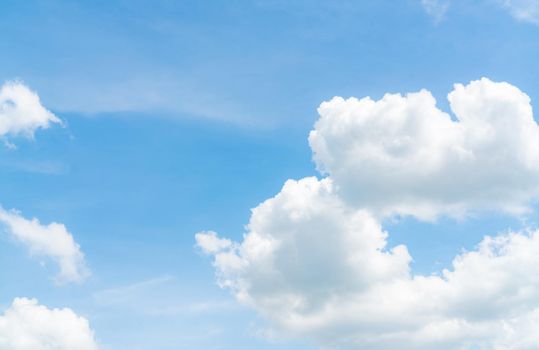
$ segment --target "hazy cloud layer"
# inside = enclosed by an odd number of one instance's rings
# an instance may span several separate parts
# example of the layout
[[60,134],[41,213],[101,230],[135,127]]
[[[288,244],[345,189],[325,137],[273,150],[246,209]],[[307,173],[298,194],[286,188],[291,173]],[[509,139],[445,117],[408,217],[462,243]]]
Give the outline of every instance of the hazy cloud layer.
[[411,258],[405,246],[387,247],[387,234],[381,227],[382,216],[399,214],[434,220],[439,214],[466,215],[470,210],[497,209],[520,214],[538,194],[539,130],[533,119],[528,97],[514,86],[484,79],[465,85],[456,85],[449,98],[455,120],[437,108],[428,90],[406,95],[386,95],[381,101],[336,98],[320,105],[320,119],[309,137],[317,165],[329,176],[323,179],[309,178],[287,181],[279,194],[254,208],[243,241],[236,243],[220,237],[212,231],[196,234],[197,245],[212,257],[220,285],[231,290],[239,301],[254,308],[282,332],[314,338],[323,348],[350,349],[364,348],[371,349],[532,349],[539,340],[539,274],[535,271],[539,260],[539,231],[515,232],[483,239],[475,250],[457,255],[450,268],[428,276],[414,274],[410,268]]
[[539,25],[539,0],[499,0],[500,4],[501,4],[510,11],[511,15],[517,19],[522,21],[529,22]]
[[77,315],[70,309],[50,309],[37,303],[36,299],[16,298],[10,307],[0,317],[0,349],[19,350],[94,350],[98,349],[93,333],[86,319]]
[[421,0],[421,3],[427,14],[431,16],[437,22],[441,21],[444,17],[448,9],[450,4],[450,0]]
[[[519,21],[531,23],[539,25],[539,0],[497,0],[493,1],[477,2],[479,5],[494,4],[506,9],[512,17]],[[439,22],[444,19],[444,17],[451,4],[452,0],[421,0],[421,4],[427,14],[433,18],[435,22]]]

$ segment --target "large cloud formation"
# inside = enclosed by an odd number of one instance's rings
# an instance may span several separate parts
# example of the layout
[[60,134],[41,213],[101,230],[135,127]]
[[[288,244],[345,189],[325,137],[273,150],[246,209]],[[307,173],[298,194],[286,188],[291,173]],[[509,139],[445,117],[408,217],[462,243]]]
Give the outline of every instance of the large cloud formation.
[[539,274],[535,273],[539,260],[539,231],[515,232],[483,239],[476,250],[458,255],[450,268],[428,276],[414,274],[410,268],[411,258],[405,246],[388,247],[381,221],[385,216],[406,215],[433,220],[439,215],[465,215],[470,211],[494,208],[520,214],[538,194],[539,129],[532,116],[529,98],[514,86],[483,79],[458,86],[448,96],[456,119],[436,108],[434,98],[426,91],[405,95],[386,95],[380,101],[336,98],[320,105],[320,118],[309,138],[317,165],[328,176],[323,179],[309,178],[287,181],[279,194],[254,208],[244,238],[240,243],[221,238],[214,231],[196,234],[197,246],[212,256],[220,285],[231,290],[239,301],[254,308],[282,331],[316,339],[323,348],[338,349],[533,349],[539,341]]
[[533,118],[529,97],[515,87],[506,83],[496,83],[484,78],[465,86],[457,84],[448,97],[455,119],[436,107],[436,102],[430,92],[424,90],[404,96],[397,94],[386,94],[379,102],[367,97],[359,100],[354,98],[345,100],[337,97],[319,107],[320,117],[309,137],[317,166],[324,173],[329,174],[339,187],[341,194],[356,206],[365,207],[383,215],[402,214],[431,219],[442,213],[459,216],[473,209],[498,209],[519,213],[526,210],[528,201],[539,195],[539,127]]
[[50,309],[37,303],[36,299],[16,298],[10,308],[6,310],[4,314],[0,316],[0,349],[21,350],[98,350],[94,335],[86,319],[76,315],[73,311],[67,308],[61,309]]

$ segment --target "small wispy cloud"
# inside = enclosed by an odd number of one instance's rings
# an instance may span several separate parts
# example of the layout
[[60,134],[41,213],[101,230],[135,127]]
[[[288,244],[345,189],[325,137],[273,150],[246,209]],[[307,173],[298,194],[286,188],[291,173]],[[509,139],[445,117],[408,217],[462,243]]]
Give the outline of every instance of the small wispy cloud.
[[507,9],[514,18],[520,21],[527,22],[539,25],[539,0],[499,0],[500,4]]
[[450,4],[448,0],[421,0],[422,5],[427,14],[433,18],[436,23],[441,22],[444,18],[446,14]]
[[129,305],[136,300],[144,298],[151,292],[162,288],[174,280],[174,277],[168,275],[164,275],[158,277],[121,286],[107,289],[94,293],[93,298],[99,305],[106,306],[120,306],[118,307]]
[[8,169],[12,171],[44,175],[64,175],[68,174],[70,170],[70,166],[68,164],[61,161],[49,160],[10,160],[0,159],[0,166],[4,169]]
[[202,314],[214,312],[235,307],[235,304],[229,300],[214,300],[216,299],[190,301],[182,300],[180,301],[169,295],[176,294],[176,285],[177,279],[170,275],[164,275],[153,278],[113,288],[107,289],[94,293],[93,298],[98,305],[109,308],[129,310],[151,316],[171,316],[181,314]]

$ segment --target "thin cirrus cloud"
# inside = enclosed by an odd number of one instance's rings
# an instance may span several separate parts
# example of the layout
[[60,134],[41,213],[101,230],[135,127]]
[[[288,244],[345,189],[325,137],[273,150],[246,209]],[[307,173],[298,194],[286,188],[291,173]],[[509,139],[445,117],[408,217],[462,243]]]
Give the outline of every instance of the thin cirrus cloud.
[[[508,11],[509,14],[518,21],[526,22],[539,25],[539,0],[497,0],[492,3]],[[421,0],[421,4],[426,13],[432,17],[437,22],[443,20],[451,4],[451,0]]]
[[317,164],[327,175],[325,179],[309,178],[287,181],[279,193],[253,209],[243,242],[231,242],[210,231],[197,233],[197,245],[212,258],[219,284],[231,291],[240,302],[251,307],[270,320],[277,331],[315,339],[323,348],[414,349],[532,349],[539,341],[539,275],[535,272],[539,259],[539,231],[512,232],[484,238],[476,249],[456,256],[451,267],[433,275],[414,274],[410,267],[411,258],[405,245],[388,247],[388,233],[382,229],[382,218],[397,215],[409,215],[434,221],[440,215],[464,215],[470,211],[496,209],[518,214],[538,195],[539,173],[534,167],[537,126],[533,120],[529,98],[516,87],[482,78],[465,86],[457,84],[448,97],[456,120],[436,108],[434,99],[428,91],[405,95],[387,95],[378,101],[336,98],[320,105],[320,118],[309,138]]
[[116,311],[121,310],[138,313],[148,316],[167,316],[191,314],[196,315],[225,312],[229,313],[233,308],[234,305],[229,300],[207,299],[190,300],[181,295],[182,283],[172,276],[165,275],[113,288],[98,291],[93,294],[93,300],[99,306],[104,308],[108,311],[112,310]]
[[86,319],[75,314],[72,310],[67,308],[59,309],[50,309],[39,304],[36,299],[16,298],[8,309],[0,317],[0,349],[21,350],[98,350],[98,346],[95,340],[93,332]]

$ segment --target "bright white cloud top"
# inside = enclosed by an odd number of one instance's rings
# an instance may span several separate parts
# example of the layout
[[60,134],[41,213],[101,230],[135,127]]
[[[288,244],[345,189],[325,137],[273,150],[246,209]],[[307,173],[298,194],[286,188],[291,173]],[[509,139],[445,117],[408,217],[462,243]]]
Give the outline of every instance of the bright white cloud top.
[[539,127],[533,118],[529,97],[517,88],[507,83],[496,83],[484,78],[465,86],[457,84],[448,97],[455,120],[448,114],[438,109],[431,93],[425,90],[405,95],[388,94],[376,102],[368,97],[361,99],[352,98],[345,100],[339,97],[323,103],[319,109],[320,117],[309,137],[317,167],[333,179],[343,197],[358,207],[364,207],[386,216],[395,214],[412,215],[424,219],[431,219],[442,213],[460,217],[471,210],[498,209],[515,213],[526,212],[528,202],[539,195]]
[[13,82],[6,82],[0,89],[0,137],[13,136],[22,136],[32,138],[36,130],[49,128],[54,123],[61,124],[61,120],[43,106],[38,95],[22,83],[15,81]]
[[79,282],[88,276],[89,271],[85,264],[84,255],[81,251],[79,246],[63,224],[53,222],[47,225],[41,224],[37,218],[29,219],[24,218],[19,212],[13,210],[7,211],[0,207],[0,227],[3,226],[7,232],[20,242],[27,246],[32,255],[48,257],[55,261],[58,265],[60,271],[56,278],[58,282]]
[[519,214],[539,195],[539,129],[533,118],[529,98],[513,85],[482,79],[464,86],[457,84],[448,97],[456,120],[437,108],[431,94],[425,90],[404,96],[387,94],[380,101],[336,98],[320,106],[320,118],[309,138],[317,165],[329,177],[287,181],[280,193],[254,208],[243,241],[238,244],[219,237],[213,231],[196,234],[197,246],[212,256],[220,285],[230,289],[239,301],[254,308],[282,331],[316,339],[323,347],[342,349],[470,349],[532,349],[539,341],[539,275],[536,270],[539,260],[539,231],[519,232],[484,238],[476,250],[458,255],[450,268],[432,276],[415,275],[410,268],[411,258],[405,246],[387,247],[387,234],[380,224],[384,216],[399,214],[434,220],[438,215],[465,215],[472,210],[497,209]]
[[19,350],[99,350],[88,321],[84,318],[77,315],[69,308],[58,309],[50,309],[37,303],[36,299],[17,298],[0,318],[0,349]]

